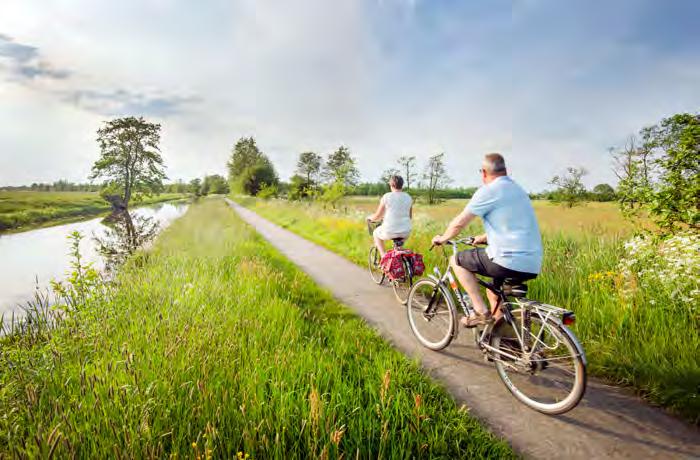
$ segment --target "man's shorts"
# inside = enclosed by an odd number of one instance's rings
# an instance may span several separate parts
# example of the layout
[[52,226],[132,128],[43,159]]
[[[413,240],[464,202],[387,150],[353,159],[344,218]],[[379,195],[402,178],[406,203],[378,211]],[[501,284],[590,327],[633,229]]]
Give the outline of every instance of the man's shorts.
[[488,256],[484,248],[477,248],[458,252],[456,258],[457,264],[462,267],[473,273],[493,278],[493,283],[497,286],[502,285],[505,278],[515,278],[521,281],[531,280],[537,277],[537,274],[522,272],[509,269],[493,262]]

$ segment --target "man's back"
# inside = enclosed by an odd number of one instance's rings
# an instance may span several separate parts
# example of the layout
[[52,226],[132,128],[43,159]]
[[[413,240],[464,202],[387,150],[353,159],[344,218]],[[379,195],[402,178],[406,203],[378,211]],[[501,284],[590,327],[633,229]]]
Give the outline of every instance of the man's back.
[[473,214],[481,217],[488,237],[487,255],[496,263],[512,270],[529,273],[540,273],[542,258],[542,247],[539,229],[532,205],[526,192],[508,176],[502,176],[479,188],[468,204],[466,209]]

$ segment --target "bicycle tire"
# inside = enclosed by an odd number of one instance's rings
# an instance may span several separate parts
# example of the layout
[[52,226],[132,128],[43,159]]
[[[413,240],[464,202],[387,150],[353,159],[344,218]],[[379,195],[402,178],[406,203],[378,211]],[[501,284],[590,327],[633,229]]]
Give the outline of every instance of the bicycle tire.
[[[514,382],[513,376],[509,375],[507,368],[516,367],[516,364],[508,364],[506,362],[516,363],[516,360],[494,356],[494,363],[500,379],[515,398],[532,409],[548,415],[558,415],[569,411],[578,405],[585,393],[587,382],[587,368],[585,354],[574,333],[559,321],[551,319],[544,320],[534,312],[531,315],[531,321],[540,323],[544,334],[550,334],[563,344],[570,354],[571,366],[574,375],[572,385],[566,396],[550,403],[536,400],[531,393],[535,390],[527,388],[536,386],[537,381],[533,366],[541,368],[538,372],[544,373],[548,368],[552,374],[565,375],[571,373],[558,364],[564,361],[559,357],[548,358],[543,354],[529,364],[531,370],[512,373],[518,376],[530,374],[529,378],[523,379],[517,378],[518,382],[524,382],[519,385]],[[507,329],[512,327],[509,323],[502,321],[495,328],[491,336],[491,346],[502,351],[510,351],[514,356],[523,351],[511,346],[507,349],[504,341]],[[548,389],[544,393],[553,391],[564,387],[564,385],[553,385],[549,383],[542,386]],[[520,310],[514,310],[512,314],[516,320],[516,325],[521,314]],[[556,396],[547,395],[555,400]]]
[[371,279],[375,284],[380,285],[384,282],[386,276],[382,269],[379,265],[380,259],[379,252],[376,246],[372,245],[369,250],[368,263],[368,267]]
[[[410,327],[417,340],[425,347],[436,351],[441,350],[448,346],[457,334],[457,312],[453,298],[445,286],[430,278],[423,278],[414,284],[409,294],[407,305],[407,313]],[[437,313],[428,318],[424,312],[431,298],[426,298],[432,293],[440,297],[436,297],[438,304],[432,306],[437,307]],[[432,329],[437,329],[439,333],[429,336],[425,328],[426,324],[436,324]]]
[[413,285],[412,267],[406,258],[402,256],[402,262],[404,269],[404,276],[403,280],[394,280],[391,282],[394,293],[398,301],[403,305],[407,304],[409,295]]

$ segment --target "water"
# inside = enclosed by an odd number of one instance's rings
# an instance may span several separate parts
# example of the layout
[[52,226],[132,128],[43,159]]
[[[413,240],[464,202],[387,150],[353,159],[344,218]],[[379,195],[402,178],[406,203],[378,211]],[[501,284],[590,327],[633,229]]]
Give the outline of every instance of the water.
[[110,272],[127,256],[137,248],[148,243],[159,231],[168,226],[171,222],[184,214],[188,206],[184,203],[163,203],[156,205],[134,209],[128,213],[114,214],[106,218],[102,217],[68,224],[0,236],[0,315],[14,311],[20,313],[20,306],[33,298],[36,289],[45,290],[49,287],[51,280],[62,280],[70,270],[71,255],[69,255],[70,243],[67,236],[76,230],[84,235],[80,245],[80,250],[85,262],[91,262],[98,270]]

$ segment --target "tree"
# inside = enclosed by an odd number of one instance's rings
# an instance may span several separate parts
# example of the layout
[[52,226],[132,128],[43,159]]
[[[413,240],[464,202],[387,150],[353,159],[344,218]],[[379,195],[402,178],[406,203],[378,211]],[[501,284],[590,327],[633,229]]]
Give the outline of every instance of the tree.
[[198,178],[194,178],[196,179],[191,180],[188,186],[188,192],[191,193],[196,196],[201,196],[202,186],[202,181]]
[[659,124],[644,128],[640,133],[644,142],[643,148],[647,153],[646,159],[655,173],[646,188],[647,193],[643,196],[644,202],[648,207],[651,214],[662,228],[671,232],[686,225],[696,229],[700,229],[700,114],[681,113],[662,120]]
[[245,169],[238,179],[237,183],[242,191],[250,195],[255,196],[264,188],[270,186],[276,186],[279,182],[277,175],[270,161],[265,158],[260,160],[252,166]]
[[450,179],[447,174],[444,162],[445,153],[441,153],[430,157],[429,158],[423,173],[423,178],[426,182],[426,188],[428,203],[433,204],[439,202],[438,191],[449,183]]
[[583,168],[568,167],[566,175],[556,176],[548,183],[557,187],[552,196],[553,201],[563,204],[570,208],[585,200],[586,196],[586,189],[582,182],[582,177],[586,175],[587,171]]
[[132,197],[137,199],[143,194],[159,193],[163,186],[163,180],[167,178],[164,172],[164,163],[159,150],[160,134],[160,124],[146,122],[143,118],[127,117],[107,121],[104,126],[97,131],[97,139],[102,156],[93,164],[90,180],[100,177],[107,179],[109,191],[118,194],[123,203],[123,208],[127,207]]
[[416,163],[416,156],[401,156],[398,160],[398,162],[404,175],[405,185],[405,190],[409,190],[410,188],[411,179],[415,173],[411,172],[414,170]]
[[595,186],[592,190],[593,198],[597,201],[611,201],[615,200],[616,196],[614,188],[611,185],[604,183]]
[[618,180],[618,197],[622,210],[627,214],[634,214],[639,206],[646,201],[645,196],[649,191],[651,180],[651,168],[649,156],[650,152],[648,149],[640,147],[636,136],[630,136],[627,141],[624,148],[617,151],[611,148],[610,151],[613,157],[613,170]]
[[341,145],[336,151],[329,155],[325,165],[323,175],[328,183],[340,183],[346,188],[356,185],[359,178],[359,172],[357,169],[355,160],[351,155],[347,147]]
[[279,182],[275,169],[271,162],[258,148],[255,141],[251,136],[247,138],[241,138],[236,144],[232,152],[231,158],[228,163],[229,175],[230,182],[243,192],[251,195],[255,195],[265,186],[277,185]]
[[305,152],[300,154],[297,164],[296,174],[305,178],[306,184],[315,185],[317,181],[319,173],[320,173],[322,164],[322,157],[314,152]]
[[202,184],[202,195],[215,194],[229,194],[229,186],[225,178],[220,175],[214,174],[214,175],[206,175]]

